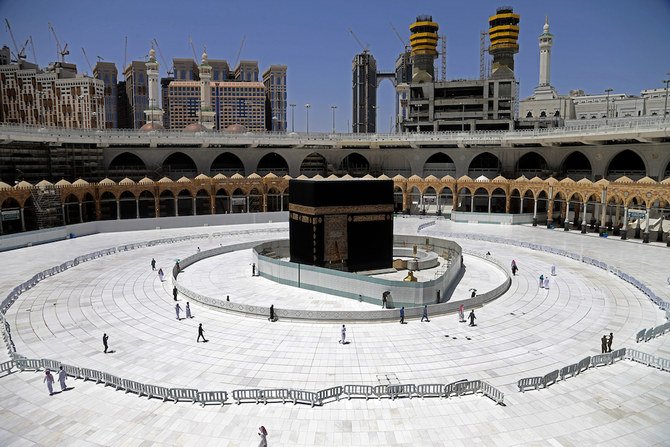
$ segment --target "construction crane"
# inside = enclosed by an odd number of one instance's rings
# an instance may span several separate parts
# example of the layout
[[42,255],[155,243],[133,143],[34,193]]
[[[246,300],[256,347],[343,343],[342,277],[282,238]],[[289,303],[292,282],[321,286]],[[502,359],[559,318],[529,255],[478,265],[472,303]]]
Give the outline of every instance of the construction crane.
[[441,72],[440,81],[446,81],[446,67],[447,45],[447,40],[446,35],[442,34],[440,37],[441,48],[440,52],[441,62]]
[[63,64],[65,61],[65,56],[70,54],[69,50],[68,49],[68,43],[65,43],[65,47],[61,47],[60,42],[56,34],[55,30],[50,22],[49,21],[48,26],[55,39],[57,48],[57,59],[60,55],[60,59]]
[[480,34],[480,79],[487,79],[489,76],[489,69],[485,55],[488,50],[486,46],[486,39],[489,33],[485,31],[481,31]]
[[196,62],[196,64],[198,60],[193,41],[190,35],[188,39],[194,58],[194,59]]
[[84,56],[85,60],[91,71],[91,76],[93,73],[93,68],[90,62],[84,47],[81,47],[82,52]]
[[37,64],[37,58],[32,36],[29,36],[29,42],[30,44],[33,57],[34,63]]
[[246,38],[246,35],[244,35],[241,41],[241,43],[235,58],[235,61],[232,67],[230,67],[234,69],[237,65],[240,59],[241,53],[243,49]]
[[368,53],[369,51],[369,44],[364,45],[362,42],[353,31],[351,28],[348,28],[349,33],[351,34],[356,41],[361,47],[364,53]]
[[[5,18],[6,28],[10,35],[15,51],[16,61],[20,63],[21,58],[22,59],[21,55],[23,50],[19,50],[19,49],[12,31],[10,23],[7,18]],[[25,59],[25,54],[23,54],[23,59]],[[24,47],[25,49],[25,44]]]
[[397,30],[392,23],[389,22],[390,25],[395,34],[402,44],[406,52],[408,50],[409,46],[407,42],[405,41]]
[[167,73],[168,77],[171,77],[174,72],[172,68],[167,63],[160,48],[156,38],[155,37],[152,41],[158,51],[162,63],[167,69]]

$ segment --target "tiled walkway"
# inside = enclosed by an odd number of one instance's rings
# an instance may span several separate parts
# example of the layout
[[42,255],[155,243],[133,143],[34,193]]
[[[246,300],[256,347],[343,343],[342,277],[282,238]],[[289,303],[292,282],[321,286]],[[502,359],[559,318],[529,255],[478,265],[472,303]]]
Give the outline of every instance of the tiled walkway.
[[[625,345],[669,359],[670,335],[635,346],[635,332],[664,322],[664,315],[638,290],[602,270],[568,259],[516,247],[469,240],[457,240],[464,248],[484,253],[488,251],[507,266],[515,258],[520,270],[506,295],[476,311],[478,327],[469,328],[453,315],[435,317],[429,322],[347,324],[349,345],[338,345],[339,326],[331,323],[274,322],[221,312],[191,303],[194,319],[176,321],[170,281],[161,283],[148,264],[153,256],[165,268],[196,250],[192,242],[145,248],[90,261],[50,278],[22,295],[7,314],[18,351],[29,357],[58,359],[71,364],[107,371],[126,378],[166,386],[194,387],[203,390],[286,387],[313,390],[350,383],[444,383],[463,378],[485,380],[505,392],[505,408],[479,396],[445,399],[357,400],[329,403],[321,408],[277,404],[210,407],[163,403],[87,383],[70,381],[75,389],[49,398],[40,374],[25,372],[1,378],[0,445],[45,444],[138,445],[142,444],[247,446],[259,442],[255,429],[261,424],[268,427],[270,445],[595,445],[664,445],[670,435],[670,374],[627,361],[594,370],[541,391],[516,392],[518,378],[539,375],[599,352],[602,334],[614,332],[614,349]],[[670,257],[668,248],[529,227],[440,223],[426,230],[427,234],[462,232],[489,234],[546,244],[590,255],[628,271],[668,298],[670,287],[665,283]],[[305,306],[366,308],[370,305],[276,285],[262,278],[250,278],[250,254],[241,252],[204,261],[188,268],[183,280],[236,301],[263,304],[289,302]],[[4,292],[39,270],[87,252],[124,243],[195,231],[183,229],[98,235],[0,254],[0,261],[5,267],[0,283]],[[474,284],[480,291],[499,280],[478,258],[465,257],[468,273],[453,298],[458,300]],[[278,233],[269,233],[197,242],[203,250],[227,243],[276,238]],[[415,234],[419,219],[397,219],[395,233]],[[549,290],[537,288],[537,277],[549,273],[551,263],[558,267]],[[198,323],[202,323],[210,343],[195,343]],[[112,354],[102,354],[102,332],[109,334]],[[208,228],[211,233],[240,228]],[[287,224],[269,224],[266,228],[285,228]]]

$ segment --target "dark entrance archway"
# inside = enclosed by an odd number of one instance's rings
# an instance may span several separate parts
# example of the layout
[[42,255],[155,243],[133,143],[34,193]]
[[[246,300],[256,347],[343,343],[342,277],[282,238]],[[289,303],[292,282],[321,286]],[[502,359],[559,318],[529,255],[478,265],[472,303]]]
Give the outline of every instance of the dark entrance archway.
[[175,180],[182,177],[193,178],[197,173],[197,168],[195,163],[191,157],[181,152],[175,152],[166,158],[162,165],[162,168],[165,175]]
[[640,156],[631,150],[625,150],[618,153],[609,163],[606,173],[606,178],[611,181],[615,180],[620,177],[625,176],[633,180],[638,180],[646,175],[646,168],[644,162]]
[[238,172],[241,176],[246,176],[244,166],[239,157],[229,152],[225,152],[217,156],[212,163],[210,169],[210,175],[221,174],[230,177]]
[[289,169],[286,160],[281,156],[276,153],[272,152],[267,154],[260,159],[258,163],[256,172],[261,176],[264,176],[270,173],[272,173],[280,177],[288,174]]

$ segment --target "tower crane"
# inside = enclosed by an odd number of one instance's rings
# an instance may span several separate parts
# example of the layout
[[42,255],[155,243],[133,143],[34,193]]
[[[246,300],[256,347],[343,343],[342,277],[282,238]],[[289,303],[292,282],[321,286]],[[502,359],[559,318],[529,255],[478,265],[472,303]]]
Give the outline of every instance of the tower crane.
[[349,32],[353,37],[356,41],[361,47],[362,48],[364,53],[368,53],[369,51],[369,44],[364,45],[351,28],[348,29]]
[[237,53],[234,64],[233,65],[231,68],[234,69],[237,65],[240,59],[241,53],[243,49],[246,38],[246,35],[244,35],[241,41],[240,46]]
[[[10,23],[7,18],[5,18],[6,28],[9,33],[14,47],[16,59],[16,61],[20,63],[21,59],[25,59],[25,54],[22,50],[24,49],[20,50],[19,49],[12,31]],[[25,44],[24,47],[25,49]]]
[[84,47],[81,47],[81,49],[87,64],[88,65],[90,70],[91,70],[91,75],[93,75],[93,68],[90,62]]
[[51,22],[48,22],[48,26],[55,39],[57,48],[57,57],[60,56],[60,59],[63,64],[65,61],[65,56],[70,54],[70,51],[68,49],[68,43],[65,43],[65,47],[61,47],[60,43],[56,34],[55,30],[52,25]]
[[408,43],[404,40],[398,31],[393,24],[389,22],[390,25],[395,34],[401,42],[402,43],[405,50],[406,51],[407,51],[409,47]]
[[162,63],[167,69],[167,73],[168,77],[171,77],[174,72],[168,64],[167,64],[156,38],[155,37],[152,41],[158,51]]
[[198,60],[193,41],[190,35],[188,39],[194,58],[194,59],[196,62],[196,64]]
[[33,57],[34,63],[37,64],[37,58],[35,48],[33,41],[32,35],[30,36],[29,37],[29,42],[30,44]]

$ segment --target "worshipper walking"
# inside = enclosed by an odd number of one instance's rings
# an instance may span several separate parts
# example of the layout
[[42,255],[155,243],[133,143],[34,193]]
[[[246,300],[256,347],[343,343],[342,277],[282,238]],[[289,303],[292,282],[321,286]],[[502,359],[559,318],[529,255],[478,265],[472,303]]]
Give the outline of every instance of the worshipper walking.
[[404,317],[405,319],[405,314],[404,305],[400,310],[400,324],[405,324]]
[[104,333],[103,336],[102,340],[104,348],[104,353],[107,353],[108,349],[108,337],[106,333]]
[[611,346],[612,348],[613,334],[611,331],[608,339],[607,342],[607,352],[611,352],[612,351]]
[[430,322],[430,321],[428,317],[428,312],[427,305],[424,305],[423,312],[421,320],[421,322],[424,322],[424,319],[426,322]]
[[601,353],[606,353],[607,351],[607,344],[608,342],[607,337],[608,336],[604,335],[603,336],[601,339]]
[[542,288],[544,287],[544,276],[541,274],[539,278],[539,287]]
[[60,366],[60,369],[58,375],[59,383],[62,391],[66,391],[67,390],[67,386],[65,382],[67,374],[66,373],[63,368],[63,366]]
[[557,266],[553,265],[551,267],[551,274],[552,276],[556,276],[556,267]]
[[176,287],[177,286],[173,287],[173,295],[174,301],[177,301],[178,293],[178,291]]
[[256,267],[255,263],[252,263],[252,277],[256,276]]
[[191,311],[190,306],[188,301],[186,304],[185,310],[186,318],[191,319],[189,318],[193,318],[191,314]]
[[267,447],[267,437],[268,433],[265,427],[260,425],[259,429],[259,433],[258,434],[261,438],[259,445],[259,447]]
[[47,368],[45,371],[45,376],[42,383],[46,382],[50,397],[52,394],[53,396],[53,388],[54,378],[52,374],[51,373],[50,369]]
[[466,322],[464,315],[464,306],[462,303],[459,307],[458,314],[459,312],[459,322]]
[[152,271],[155,271],[155,268],[156,262],[154,258],[152,258],[151,263]]
[[273,303],[270,307],[270,312],[269,321],[273,322],[277,320],[276,319],[274,310],[274,306]]
[[344,324],[343,323],[341,330],[341,339],[339,342],[342,344],[346,344],[346,328]]
[[550,282],[549,276],[546,276],[544,279],[544,281],[543,288],[548,289],[549,289],[549,280]]
[[165,281],[164,280],[164,274],[162,270],[162,268],[159,268],[158,272],[158,276],[161,282]]
[[178,302],[175,306],[176,318],[178,320],[180,320],[180,311],[182,310]]
[[469,315],[470,322],[469,326],[475,326],[474,320],[476,319],[475,312],[474,314],[474,309],[472,309]]
[[515,276],[517,271],[518,271],[518,268],[516,263],[515,260],[512,260],[511,264],[511,268],[513,275],[514,276]]
[[198,329],[198,335],[197,342],[199,342],[201,337],[203,339],[203,343],[209,341],[205,339],[204,334],[204,330],[202,326],[202,323],[200,323]]

